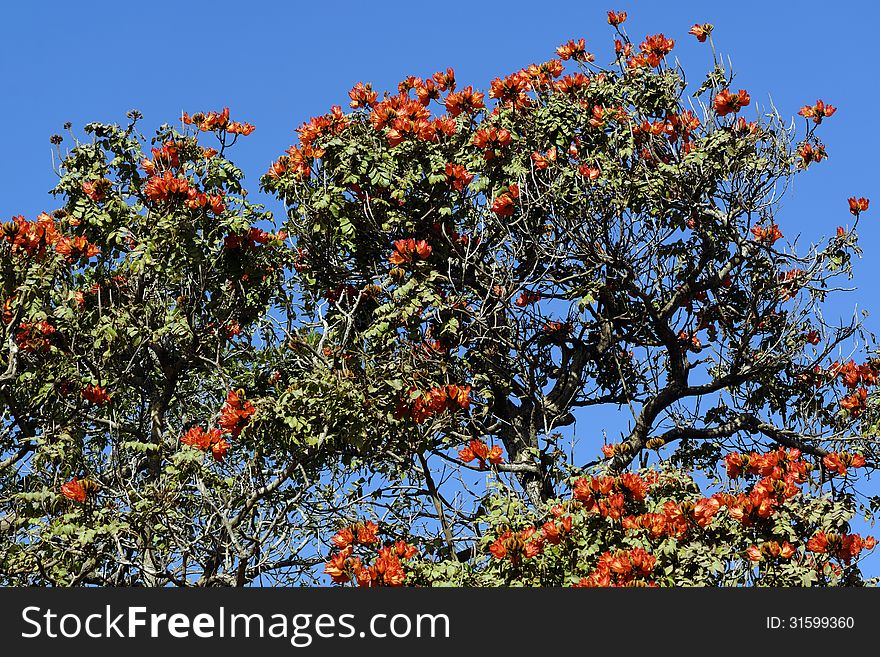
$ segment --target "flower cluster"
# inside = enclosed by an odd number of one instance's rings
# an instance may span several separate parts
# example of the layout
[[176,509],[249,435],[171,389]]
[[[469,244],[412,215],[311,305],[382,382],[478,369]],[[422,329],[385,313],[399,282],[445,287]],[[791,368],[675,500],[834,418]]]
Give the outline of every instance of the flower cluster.
[[746,555],[749,560],[755,562],[759,562],[768,559],[777,559],[775,558],[790,559],[796,552],[795,547],[786,540],[781,544],[776,541],[765,541],[759,546],[754,544],[746,550]]
[[446,163],[445,170],[447,180],[452,187],[458,191],[462,191],[470,184],[474,177],[473,174],[470,174],[463,165],[459,165],[451,163]]
[[213,111],[205,113],[199,112],[194,114],[190,117],[185,111],[182,115],[182,122],[187,125],[195,125],[200,131],[207,132],[222,130],[231,133],[246,136],[250,134],[254,131],[255,127],[248,123],[241,123],[230,120],[230,112],[228,106],[218,113]]
[[805,106],[800,109],[798,113],[802,117],[813,120],[815,124],[820,124],[824,118],[830,117],[836,112],[836,108],[829,104],[826,105],[820,98],[813,106]]
[[490,127],[478,129],[473,138],[472,144],[483,151],[484,160],[489,161],[499,156],[503,153],[503,149],[511,143],[512,137],[511,132],[505,128]]
[[871,551],[876,545],[876,538],[869,536],[862,538],[859,534],[841,534],[819,531],[811,537],[807,543],[807,550],[816,554],[826,554],[831,557],[847,563],[858,556],[863,549]]
[[518,185],[514,183],[510,185],[504,190],[496,196],[491,206],[491,210],[500,217],[509,217],[513,215],[515,208],[515,199],[519,198],[520,193]]
[[99,385],[87,384],[81,391],[81,395],[83,399],[97,406],[102,406],[111,402],[111,396],[107,393],[106,389]]
[[858,198],[854,197],[849,197],[848,202],[850,211],[854,216],[858,217],[861,212],[867,211],[869,204],[869,199],[862,197]]
[[514,531],[506,528],[489,547],[489,552],[498,560],[508,559],[515,566],[519,565],[523,559],[533,558],[542,553],[544,545],[544,535],[532,525],[520,531]]
[[771,223],[770,225],[765,227],[759,226],[754,226],[751,231],[756,241],[772,246],[775,242],[784,237],[784,236],[777,224]]
[[[325,564],[324,572],[337,584],[346,584],[354,580],[361,587],[402,586],[406,581],[407,575],[404,565],[418,554],[417,548],[401,540],[369,552],[361,550],[359,555],[354,554],[358,546],[370,548],[381,543],[378,534],[379,528],[375,522],[355,523],[340,530],[331,538],[331,542],[338,551],[333,553]],[[366,559],[371,559],[372,563],[367,566]]]
[[206,452],[210,452],[214,459],[218,461],[222,461],[231,445],[223,438],[222,433],[219,429],[214,428],[207,430],[200,426],[195,426],[180,438],[182,443]]
[[238,436],[256,412],[253,403],[245,399],[243,390],[238,390],[229,392],[224,405],[221,410],[218,422],[219,426],[234,437]]
[[394,241],[394,250],[389,258],[389,262],[395,265],[410,264],[418,260],[425,260],[429,258],[433,250],[431,245],[425,240],[417,240],[412,238]]
[[460,460],[465,463],[469,463],[474,460],[478,461],[479,468],[484,471],[487,467],[487,463],[494,465],[498,465],[504,462],[501,447],[496,445],[490,448],[481,439],[472,439],[467,446],[461,449],[458,455]]
[[583,578],[573,586],[586,588],[595,587],[656,587],[657,583],[651,580],[657,561],[656,557],[650,554],[642,548],[638,547],[628,550],[609,551],[600,555],[598,563],[594,571],[588,576]]
[[[413,420],[418,424],[425,422],[429,418],[448,410],[452,412],[469,409],[471,386],[461,386],[453,384],[449,384],[444,386],[432,388],[415,398],[408,407],[409,413]],[[407,409],[405,405],[398,409],[397,417],[401,417]]]
[[713,106],[717,115],[721,117],[725,116],[731,113],[737,113],[741,108],[750,105],[750,94],[745,90],[741,89],[737,92],[733,93],[728,89],[724,89],[716,95],[713,101]]
[[855,469],[866,466],[866,461],[863,455],[846,452],[832,452],[823,457],[822,462],[827,472],[834,474],[838,474],[841,476],[846,476],[849,467]]

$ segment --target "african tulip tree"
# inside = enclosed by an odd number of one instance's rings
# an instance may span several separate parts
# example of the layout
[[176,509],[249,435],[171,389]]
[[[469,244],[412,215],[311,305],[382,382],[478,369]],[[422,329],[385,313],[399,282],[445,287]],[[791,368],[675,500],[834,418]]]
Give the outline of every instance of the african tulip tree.
[[[676,41],[659,33],[632,43],[623,28],[626,13],[608,13],[615,35],[611,66],[602,68],[580,39],[559,46],[556,58],[495,79],[486,91],[458,83],[453,70],[406,79],[390,94],[360,83],[349,92],[351,112],[337,107],[299,127],[299,142],[273,163],[261,182],[288,210],[282,225],[246,199],[238,171],[224,156],[234,136],[252,130],[221,113],[184,116],[184,132],[162,127],[145,160],[134,127],[91,126],[95,139],[69,151],[57,191],[65,200],[60,213],[4,226],[4,305],[3,572],[13,582],[209,585],[310,581],[322,572],[340,584],[621,585],[860,584],[859,560],[875,540],[853,532],[855,474],[876,465],[874,388],[880,365],[865,348],[861,362],[835,360],[863,331],[857,323],[831,325],[821,306],[858,251],[855,227],[869,200],[850,198],[853,225],[798,253],[776,220],[779,194],[789,180],[828,157],[816,130],[836,109],[820,100],[801,109],[807,131],[797,134],[775,113],[761,116],[718,58],[699,90],[687,90],[682,72],[668,60]],[[618,409],[630,419],[618,438],[604,445],[589,417],[603,407]],[[219,151],[206,150],[197,134],[217,134]],[[711,39],[711,24],[689,30],[700,41]]]

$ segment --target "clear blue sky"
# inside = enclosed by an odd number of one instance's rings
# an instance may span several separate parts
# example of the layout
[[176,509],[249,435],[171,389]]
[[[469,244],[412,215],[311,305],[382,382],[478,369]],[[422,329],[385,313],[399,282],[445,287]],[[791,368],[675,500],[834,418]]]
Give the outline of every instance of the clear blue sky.
[[[54,185],[49,137],[70,120],[77,130],[90,121],[124,122],[127,109],[138,108],[145,116],[142,129],[177,120],[182,112],[230,107],[233,118],[257,125],[255,133],[238,144],[232,154],[256,193],[257,180],[273,159],[295,140],[294,127],[335,104],[347,105],[347,91],[356,81],[371,81],[377,89],[393,88],[407,74],[424,76],[453,65],[460,83],[486,87],[493,77],[551,58],[557,44],[583,36],[599,62],[610,62],[612,29],[605,22],[606,9],[627,10],[627,30],[634,41],[659,31],[677,40],[674,52],[696,82],[711,64],[710,51],[686,32],[696,22],[714,22],[716,47],[732,59],[739,87],[749,90],[754,103],[744,115],[753,116],[755,103],[766,107],[771,97],[782,116],[794,116],[799,108],[820,98],[837,106],[839,112],[820,127],[830,158],[800,177],[785,199],[779,221],[788,239],[801,232],[804,245],[850,220],[845,199],[853,195],[871,197],[874,206],[864,217],[860,232],[866,256],[856,268],[858,290],[834,311],[851,314],[854,306],[876,309],[867,326],[880,333],[880,287],[876,284],[880,251],[880,195],[877,180],[880,141],[876,43],[880,11],[873,2],[774,2],[747,0],[717,4],[697,1],[651,2],[416,2],[229,2],[222,0],[186,3],[155,0],[148,2],[60,2],[6,3],[0,28],[0,76],[3,92],[0,122],[0,221],[18,213],[30,217],[57,206],[46,192]],[[874,557],[870,570],[880,572],[880,558]]]

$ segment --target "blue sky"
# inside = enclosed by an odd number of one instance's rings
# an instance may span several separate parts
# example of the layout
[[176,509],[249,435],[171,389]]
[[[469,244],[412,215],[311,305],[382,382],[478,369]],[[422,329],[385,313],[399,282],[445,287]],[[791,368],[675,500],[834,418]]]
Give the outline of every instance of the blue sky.
[[[143,130],[178,119],[181,113],[230,107],[233,118],[255,124],[258,130],[235,147],[231,157],[244,170],[255,197],[258,179],[273,159],[295,140],[294,128],[334,104],[347,105],[347,90],[357,81],[371,81],[377,89],[394,88],[401,78],[454,67],[460,83],[486,88],[491,78],[552,57],[556,45],[583,36],[599,62],[610,62],[613,30],[605,22],[606,9],[628,11],[627,31],[637,44],[644,35],[662,32],[677,40],[674,52],[696,82],[711,65],[710,50],[686,32],[695,22],[715,24],[714,40],[719,51],[730,57],[737,75],[736,87],[747,89],[754,100],[744,115],[753,119],[756,104],[766,108],[771,98],[782,115],[794,117],[799,108],[820,98],[837,106],[839,112],[820,127],[830,158],[801,175],[786,197],[778,220],[788,239],[800,233],[805,244],[849,221],[846,198],[853,195],[871,197],[876,205],[864,216],[860,232],[865,258],[856,265],[856,293],[833,307],[835,313],[850,314],[854,307],[880,309],[877,257],[880,252],[880,204],[875,156],[880,150],[880,135],[876,114],[880,99],[876,78],[876,36],[880,10],[871,2],[654,2],[405,2],[231,2],[181,3],[158,0],[147,3],[90,2],[7,3],[0,29],[0,76],[5,99],[0,105],[0,221],[20,213],[29,218],[58,206],[47,193],[54,183],[49,137],[70,120],[78,130],[89,121],[124,122],[126,111],[135,107],[144,114]],[[867,327],[880,332],[878,318],[871,316]],[[874,557],[872,570],[880,571],[880,558]],[[269,209],[281,209],[267,198]]]

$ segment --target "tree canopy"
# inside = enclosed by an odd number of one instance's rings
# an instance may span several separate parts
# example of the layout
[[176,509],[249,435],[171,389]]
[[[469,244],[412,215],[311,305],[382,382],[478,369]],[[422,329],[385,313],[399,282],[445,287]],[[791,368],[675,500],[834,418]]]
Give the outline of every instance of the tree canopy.
[[[298,141],[273,163],[260,182],[281,208],[273,212],[248,200],[242,173],[229,158],[236,141],[255,129],[224,111],[184,114],[178,127],[163,124],[147,144],[135,111],[126,126],[92,123],[61,155],[56,210],[31,220],[18,216],[2,225],[0,396],[0,580],[7,584],[194,586],[332,582],[362,585],[690,586],[695,585],[864,585],[859,561],[876,543],[850,527],[855,514],[872,515],[877,502],[859,491],[860,476],[878,464],[876,387],[880,362],[873,338],[858,321],[831,322],[822,309],[852,276],[851,259],[860,255],[856,228],[870,201],[859,196],[840,203],[852,222],[801,249],[777,216],[790,180],[829,157],[818,133],[836,109],[821,100],[803,106],[798,122],[788,122],[772,108],[750,113],[753,100],[716,53],[708,23],[689,32],[711,51],[712,67],[694,86],[671,55],[676,41],[658,33],[633,42],[625,33],[625,12],[608,12],[614,45],[610,65],[599,65],[582,38],[560,45],[555,58],[494,79],[484,92],[457,82],[453,69],[404,80],[390,93],[360,82],[349,92],[350,112],[337,106],[297,128]],[[610,407],[628,418],[620,435],[608,440],[591,416]]]

